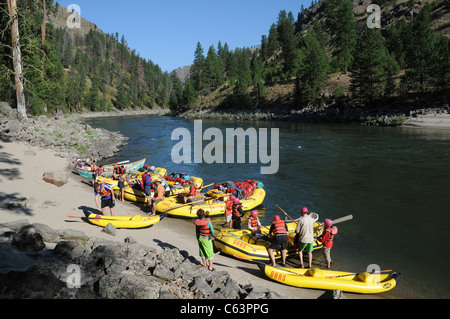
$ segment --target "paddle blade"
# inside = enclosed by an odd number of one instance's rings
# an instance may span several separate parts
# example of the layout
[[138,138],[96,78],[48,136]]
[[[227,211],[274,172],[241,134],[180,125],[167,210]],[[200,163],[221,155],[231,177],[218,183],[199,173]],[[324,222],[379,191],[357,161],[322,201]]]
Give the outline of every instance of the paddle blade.
[[353,219],[353,215],[348,215],[343,217],[342,217],[335,220],[333,220],[333,224],[341,223],[342,222]]

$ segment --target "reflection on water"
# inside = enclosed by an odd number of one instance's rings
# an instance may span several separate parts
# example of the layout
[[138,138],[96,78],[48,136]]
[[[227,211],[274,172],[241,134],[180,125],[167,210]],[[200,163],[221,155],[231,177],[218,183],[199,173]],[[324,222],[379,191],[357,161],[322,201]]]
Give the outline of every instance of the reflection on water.
[[[171,141],[171,132],[178,127],[185,127],[193,132],[193,121],[167,117],[146,117],[104,118],[89,120],[89,124],[120,132],[131,138],[116,158],[132,160],[147,157],[147,162],[153,165],[164,167],[170,172],[183,172],[202,177],[207,184],[229,180],[236,181],[255,179],[264,183],[267,194],[263,207],[259,207],[262,224],[269,224],[275,214],[280,214],[275,207],[276,203],[294,218],[298,217],[300,208],[304,206],[319,214],[321,220],[328,218],[334,219],[352,214],[354,219],[340,224],[332,254],[335,269],[355,272],[364,271],[369,264],[377,264],[383,269],[392,269],[403,274],[399,285],[390,292],[384,294],[388,297],[436,298],[449,298],[448,287],[450,283],[447,266],[450,261],[448,250],[442,248],[450,239],[450,233],[443,228],[450,223],[449,210],[450,204],[448,193],[450,189],[450,131],[442,129],[399,128],[276,122],[232,122],[203,120],[203,128],[216,127],[222,130],[239,127],[280,128],[279,149],[280,164],[278,173],[271,175],[260,175],[261,164],[238,163],[208,164],[204,163],[174,164],[170,156],[171,150],[177,141]],[[320,266],[321,253],[314,255]],[[236,152],[249,152],[247,147]],[[203,148],[209,143],[204,141]]]

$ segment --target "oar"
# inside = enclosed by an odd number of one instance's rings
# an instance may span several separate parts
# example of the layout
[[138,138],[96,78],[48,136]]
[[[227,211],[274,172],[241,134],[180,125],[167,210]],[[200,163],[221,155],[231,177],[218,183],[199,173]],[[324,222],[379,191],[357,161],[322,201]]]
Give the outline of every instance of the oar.
[[206,200],[204,199],[200,199],[202,200],[193,201],[195,202],[190,202],[188,203],[175,206],[166,210],[167,211],[182,207],[189,205],[193,205],[192,204],[200,202]]
[[[101,217],[98,218],[96,217],[77,216],[67,216],[67,218],[78,218],[95,219],[100,219],[111,220],[115,220],[115,218],[113,218],[101,215],[96,215]],[[132,216],[128,216],[131,218],[132,218]]]
[[201,187],[201,189],[203,189],[214,185],[216,184],[213,183],[209,184],[205,186]]
[[297,222],[289,216],[284,210],[277,205],[275,203],[276,208],[280,210],[282,212],[284,212],[282,213],[294,222]]
[[[359,275],[361,273],[353,273],[349,274],[334,276],[328,276],[324,278],[337,278],[351,276]],[[371,274],[387,272],[392,272],[392,270],[383,270],[377,271],[373,270],[373,271],[369,273]]]
[[353,219],[353,216],[352,215],[349,215],[342,217],[335,220],[333,220],[333,224],[341,223],[342,222]]

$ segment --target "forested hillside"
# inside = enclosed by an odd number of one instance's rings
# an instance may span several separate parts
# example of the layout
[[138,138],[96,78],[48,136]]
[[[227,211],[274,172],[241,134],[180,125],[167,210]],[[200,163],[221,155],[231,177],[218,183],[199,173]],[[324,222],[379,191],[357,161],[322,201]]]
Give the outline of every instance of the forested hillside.
[[[50,0],[17,0],[17,15],[19,39],[22,58],[24,91],[27,113],[37,115],[45,113],[52,114],[58,109],[65,111],[101,111],[113,109],[167,107],[174,76],[162,71],[158,65],[149,60],[141,58],[137,52],[128,48],[125,36],[117,34],[105,34],[91,22],[81,19],[81,28],[67,28],[67,19],[72,13]],[[8,9],[11,0],[0,2],[0,101],[6,101],[16,106],[16,95],[12,49],[11,29],[13,20]]]
[[[427,2],[411,0],[323,0],[319,2],[313,1],[310,8],[299,8],[298,14],[282,10],[266,35],[262,35],[260,45],[256,48],[237,48],[231,51],[227,44],[219,41],[216,47],[203,48],[201,43],[197,44],[193,63],[184,90],[176,87],[176,97],[171,104],[172,109],[199,106],[236,108],[285,106],[289,108],[302,108],[312,104],[320,105],[345,100],[346,104],[375,106],[389,103],[448,103],[450,59],[449,48],[450,13],[449,2],[442,0]],[[381,28],[367,26],[367,21],[372,12],[366,13],[367,6],[372,3],[381,7]]]

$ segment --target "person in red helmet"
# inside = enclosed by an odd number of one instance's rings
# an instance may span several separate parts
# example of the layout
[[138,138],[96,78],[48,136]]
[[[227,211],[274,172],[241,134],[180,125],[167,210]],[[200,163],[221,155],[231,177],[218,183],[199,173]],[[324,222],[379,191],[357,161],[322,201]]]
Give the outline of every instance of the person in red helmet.
[[284,220],[281,220],[279,215],[275,215],[271,226],[269,232],[269,237],[272,236],[272,239],[270,247],[268,249],[269,256],[273,267],[277,267],[276,266],[275,258],[273,250],[278,250],[281,246],[282,266],[286,266],[285,261],[286,263],[286,249],[288,242],[288,229],[286,224]]
[[259,214],[257,210],[254,210],[251,212],[251,216],[247,217],[248,219],[248,227],[252,232],[254,234],[261,233],[261,228],[262,226],[258,217],[258,213]]
[[233,229],[241,229],[241,219],[244,215],[245,214],[242,208],[242,204],[240,202],[239,198],[235,197],[234,200],[234,202],[232,208],[232,225]]
[[336,226],[333,226],[333,222],[329,219],[325,219],[324,222],[324,229],[322,235],[317,239],[323,243],[323,255],[327,264],[327,268],[331,268],[331,262],[332,264],[331,255],[331,248],[333,247],[333,243],[334,235],[336,235],[338,231]]
[[298,238],[298,243],[300,264],[301,268],[304,268],[303,257],[303,253],[304,251],[308,253],[309,268],[313,267],[312,266],[312,257],[314,238],[314,226],[315,220],[310,216],[307,208],[303,207],[300,211],[302,217],[299,219],[296,230],[296,235]]

